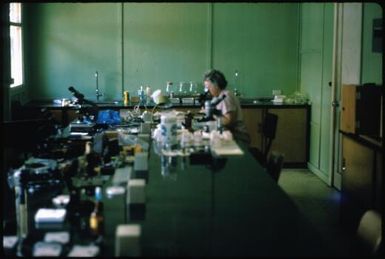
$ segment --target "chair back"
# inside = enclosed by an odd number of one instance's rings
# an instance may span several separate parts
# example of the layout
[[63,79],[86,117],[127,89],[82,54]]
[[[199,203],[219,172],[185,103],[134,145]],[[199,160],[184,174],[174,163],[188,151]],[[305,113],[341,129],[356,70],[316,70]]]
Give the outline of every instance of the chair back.
[[266,161],[273,139],[275,138],[277,125],[278,120],[278,116],[275,114],[270,113],[266,113],[263,124],[263,130],[262,128],[263,135],[265,139],[265,145],[263,150],[263,154]]
[[362,245],[364,249],[372,255],[375,255],[380,248],[382,240],[381,217],[380,213],[374,210],[367,210],[363,215],[361,219],[357,230],[357,234],[358,240]]
[[266,169],[270,176],[277,182],[278,182],[281,172],[283,164],[284,159],[284,155],[278,152],[274,152],[274,150],[269,157],[268,161],[267,162]]
[[264,167],[266,167],[268,155],[272,144],[273,139],[275,138],[278,119],[278,115],[267,112],[265,116],[264,117],[262,125],[262,132],[263,142],[262,147],[261,149],[257,148],[249,148],[250,151],[257,161]]
[[263,124],[263,134],[266,138],[273,139],[275,138],[277,125],[278,117],[276,114],[274,114],[267,112],[269,113],[266,113]]

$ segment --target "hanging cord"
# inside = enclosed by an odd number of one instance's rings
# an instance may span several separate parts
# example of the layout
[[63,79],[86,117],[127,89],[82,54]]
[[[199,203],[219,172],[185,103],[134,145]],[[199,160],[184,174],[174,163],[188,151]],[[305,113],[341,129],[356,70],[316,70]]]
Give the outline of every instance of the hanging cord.
[[139,103],[133,107],[133,114],[140,114],[140,103]]
[[158,104],[155,104],[155,105],[152,110],[152,114],[154,114],[155,110],[158,106]]

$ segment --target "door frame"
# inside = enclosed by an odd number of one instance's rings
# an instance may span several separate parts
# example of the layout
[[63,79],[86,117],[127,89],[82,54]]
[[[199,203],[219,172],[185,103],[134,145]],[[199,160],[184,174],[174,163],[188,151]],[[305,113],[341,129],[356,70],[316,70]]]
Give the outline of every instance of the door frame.
[[361,80],[361,62],[362,40],[362,17],[363,3],[335,3],[334,18],[334,38],[333,57],[332,102],[333,102],[331,111],[332,113],[331,139],[332,143],[331,148],[331,175],[330,182],[332,187],[341,190],[342,156],[342,139],[339,132],[340,124],[340,112],[341,90],[343,84],[360,84]]

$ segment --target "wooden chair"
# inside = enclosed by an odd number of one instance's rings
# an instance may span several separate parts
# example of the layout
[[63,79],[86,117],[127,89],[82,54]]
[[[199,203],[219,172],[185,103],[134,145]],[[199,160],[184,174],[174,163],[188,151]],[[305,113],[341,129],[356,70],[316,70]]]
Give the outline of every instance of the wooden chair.
[[367,210],[363,215],[361,219],[357,230],[357,234],[358,240],[363,250],[368,255],[377,255],[380,249],[382,241],[381,217],[380,213],[374,210]]
[[266,165],[266,170],[273,179],[277,182],[278,182],[281,172],[283,164],[284,159],[284,155],[278,152],[273,151],[270,155]]

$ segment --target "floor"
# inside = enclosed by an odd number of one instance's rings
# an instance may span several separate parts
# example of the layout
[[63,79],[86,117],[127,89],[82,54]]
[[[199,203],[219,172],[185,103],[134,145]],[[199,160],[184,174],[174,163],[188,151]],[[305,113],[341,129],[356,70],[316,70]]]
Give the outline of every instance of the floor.
[[336,256],[353,256],[357,254],[354,246],[354,240],[352,236],[347,234],[341,227],[339,221],[339,208],[340,192],[334,188],[330,187],[319,178],[307,169],[284,169],[281,174],[278,183],[293,200],[306,217],[311,221],[323,237],[330,242],[331,245],[337,252]]

